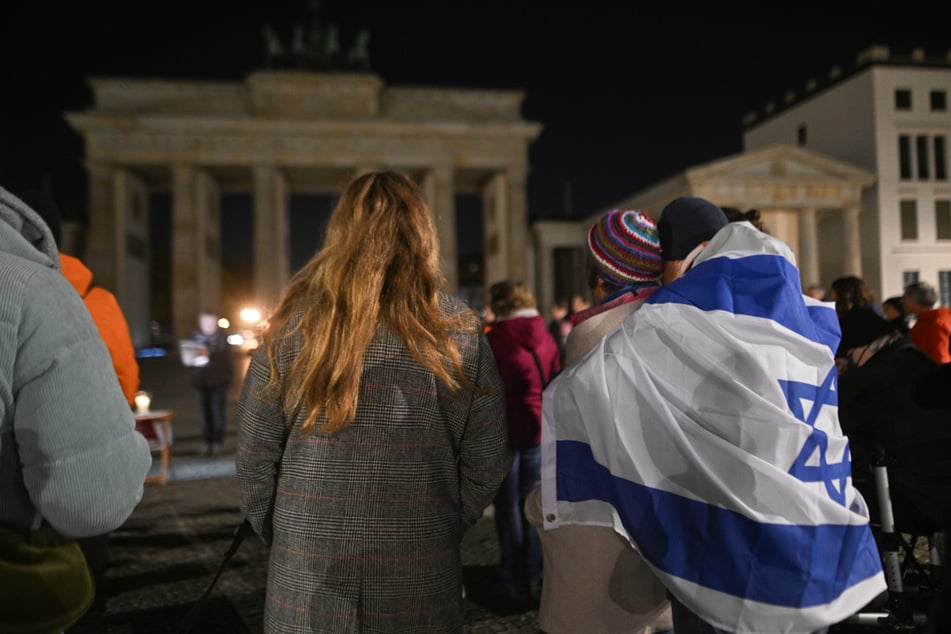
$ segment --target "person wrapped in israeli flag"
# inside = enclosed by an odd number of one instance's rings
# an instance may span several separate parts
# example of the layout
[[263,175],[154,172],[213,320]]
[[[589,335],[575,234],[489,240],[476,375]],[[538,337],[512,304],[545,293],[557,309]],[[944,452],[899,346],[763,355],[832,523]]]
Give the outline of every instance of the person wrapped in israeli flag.
[[859,610],[885,589],[879,553],[869,527],[866,503],[852,485],[849,446],[838,424],[834,353],[841,335],[833,305],[802,296],[794,255],[786,244],[743,221],[723,227],[700,253],[685,276],[658,290],[645,304],[546,389],[543,405],[542,504],[546,530],[568,524],[609,525],[632,543],[679,601],[713,626],[733,632],[812,632],[839,622]]

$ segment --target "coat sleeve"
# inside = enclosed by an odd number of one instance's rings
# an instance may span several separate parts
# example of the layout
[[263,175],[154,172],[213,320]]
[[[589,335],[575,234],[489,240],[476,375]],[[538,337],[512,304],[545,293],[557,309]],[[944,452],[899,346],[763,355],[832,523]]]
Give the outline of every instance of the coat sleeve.
[[100,535],[114,530],[128,518],[143,494],[144,479],[151,465],[151,455],[145,438],[135,431],[134,417],[118,384],[109,354],[79,295],[59,273],[51,270],[32,275],[26,292],[38,299],[24,304],[20,329],[20,346],[17,352],[15,434],[24,484],[33,506],[61,534],[72,537]]
[[257,351],[250,362],[238,404],[239,422],[238,449],[236,459],[236,473],[240,487],[240,508],[255,530],[269,545],[272,538],[272,519],[278,469],[283,453],[285,442],[283,404],[279,394],[265,389],[269,381],[271,372],[266,351],[262,345]]
[[493,498],[510,468],[512,457],[508,439],[504,400],[504,388],[490,347],[484,335],[479,335],[478,364],[476,383],[479,390],[474,397],[468,414],[466,427],[460,449],[460,463],[461,501],[464,526],[469,527],[479,519],[483,511]]

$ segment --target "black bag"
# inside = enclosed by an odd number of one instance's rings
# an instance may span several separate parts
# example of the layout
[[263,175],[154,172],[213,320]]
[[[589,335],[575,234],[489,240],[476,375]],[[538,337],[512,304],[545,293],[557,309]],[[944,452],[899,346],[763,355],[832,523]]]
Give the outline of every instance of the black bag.
[[95,587],[84,556],[76,540],[64,538],[44,522],[40,528],[30,533],[6,526],[0,526],[0,631],[11,634],[60,632],[79,619],[90,606],[95,596]]

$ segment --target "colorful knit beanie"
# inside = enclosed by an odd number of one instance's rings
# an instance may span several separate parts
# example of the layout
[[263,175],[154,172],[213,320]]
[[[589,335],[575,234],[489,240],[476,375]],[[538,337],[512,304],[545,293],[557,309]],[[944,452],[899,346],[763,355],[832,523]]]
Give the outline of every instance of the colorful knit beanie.
[[613,210],[597,221],[588,232],[588,250],[600,278],[617,287],[625,287],[636,283],[657,282],[661,279],[663,268],[659,238],[654,220],[642,212],[629,210]]

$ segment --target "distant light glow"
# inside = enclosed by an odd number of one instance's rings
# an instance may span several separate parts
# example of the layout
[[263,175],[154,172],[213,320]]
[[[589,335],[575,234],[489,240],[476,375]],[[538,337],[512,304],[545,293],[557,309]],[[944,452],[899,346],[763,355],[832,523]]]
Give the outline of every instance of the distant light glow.
[[241,310],[240,312],[240,316],[242,320],[253,325],[259,323],[261,320],[261,312],[257,308],[249,307]]
[[226,318],[222,317],[218,319],[218,327],[222,329],[226,329],[230,327],[230,321]]
[[230,345],[239,346],[244,343],[244,337],[240,334],[236,333],[228,336],[227,341]]

